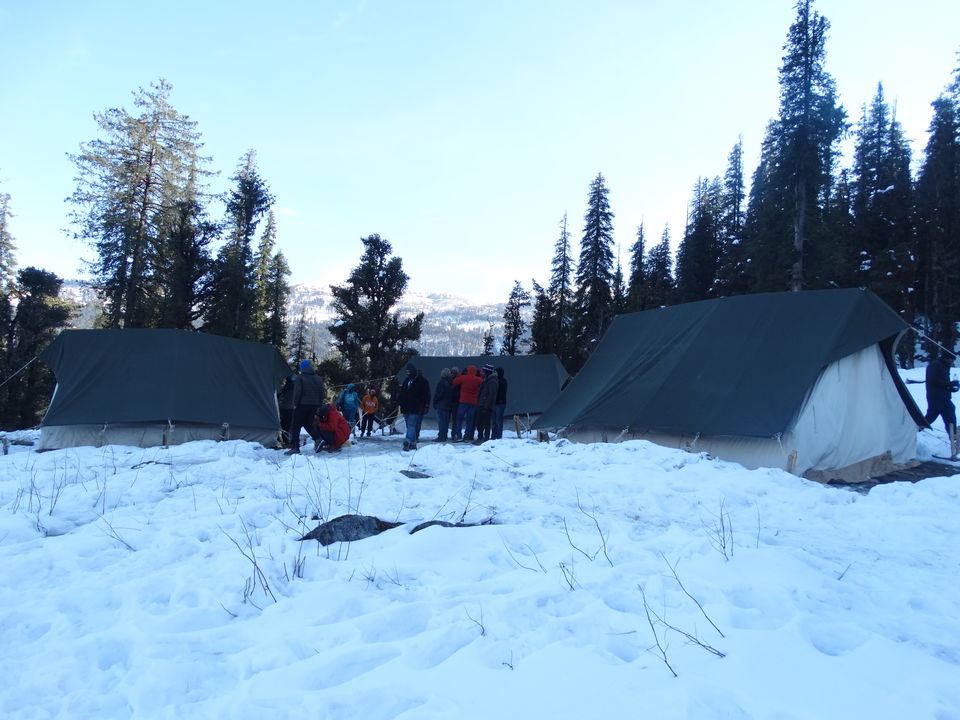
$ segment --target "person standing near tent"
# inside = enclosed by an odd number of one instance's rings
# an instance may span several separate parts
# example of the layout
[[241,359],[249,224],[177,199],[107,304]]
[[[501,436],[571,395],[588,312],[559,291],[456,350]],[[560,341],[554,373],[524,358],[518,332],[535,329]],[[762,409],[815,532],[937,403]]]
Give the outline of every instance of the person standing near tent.
[[503,423],[505,411],[507,394],[507,381],[505,377],[503,367],[497,367],[496,372],[498,379],[498,390],[493,414],[491,435],[492,439],[502,439]]
[[330,452],[338,452],[352,434],[352,427],[343,416],[332,404],[322,404],[317,409],[315,418],[317,437],[315,441],[315,453],[323,450]]
[[304,428],[315,442],[319,437],[314,424],[314,416],[318,407],[323,404],[325,392],[323,381],[316,373],[311,362],[304,359],[299,366],[300,373],[293,378],[293,399],[294,407],[289,436],[290,447],[285,454],[300,454],[300,430]]
[[375,418],[379,408],[379,401],[378,392],[376,388],[371,387],[365,396],[361,399],[360,406],[361,414],[360,437],[363,437],[365,431],[367,438],[371,435]]
[[406,367],[407,375],[402,384],[399,396],[400,411],[404,416],[406,431],[403,447],[404,451],[416,449],[420,419],[429,407],[430,397],[430,391],[429,384],[412,363],[408,363]]
[[475,443],[480,444],[490,439],[492,417],[498,390],[498,377],[492,365],[487,364],[482,367],[483,380],[479,390],[476,414],[477,439]]
[[444,368],[441,372],[434,394],[433,403],[437,415],[438,431],[436,442],[443,442],[447,441],[451,414],[454,408],[454,395],[455,391],[451,379],[451,372],[450,368]]
[[360,396],[354,391],[355,384],[349,383],[339,394],[336,401],[336,408],[343,416],[351,428],[355,425],[360,404]]
[[291,446],[289,433],[295,407],[293,396],[294,385],[293,380],[296,375],[291,375],[284,382],[283,386],[277,397],[281,431],[280,435],[280,444],[281,448],[288,448]]
[[460,393],[460,387],[453,384],[453,380],[461,374],[459,367],[453,365],[450,369],[450,377],[452,389],[451,401],[450,430],[451,439],[458,442],[462,437],[462,418],[460,418],[460,424],[458,424],[458,412]]
[[929,363],[926,369],[926,392],[928,409],[925,415],[925,421],[930,425],[938,416],[942,417],[947,433],[950,450],[950,459],[956,461],[958,454],[958,442],[956,422],[956,410],[950,395],[958,390],[958,381],[951,381],[950,370],[954,355],[943,349],[940,355]]
[[[470,364],[464,373],[454,378],[452,382],[453,386],[459,389],[459,399],[455,424],[455,428],[458,432],[454,439],[469,442],[473,440],[475,420],[479,391],[483,378],[477,374],[476,366]],[[463,429],[463,436],[458,435],[461,428]]]

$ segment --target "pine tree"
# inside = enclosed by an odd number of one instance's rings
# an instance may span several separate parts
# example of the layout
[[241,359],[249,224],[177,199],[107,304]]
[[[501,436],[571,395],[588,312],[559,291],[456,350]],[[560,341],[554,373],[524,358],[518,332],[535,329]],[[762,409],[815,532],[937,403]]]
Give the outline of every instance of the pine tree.
[[878,88],[870,107],[864,109],[857,131],[854,156],[852,199],[853,224],[851,242],[857,255],[855,285],[868,287],[895,309],[910,324],[913,320],[911,297],[915,280],[913,215],[914,197],[910,170],[911,156],[900,125],[893,115],[884,97],[882,84]]
[[55,381],[51,372],[42,363],[30,361],[54,339],[61,329],[67,325],[77,308],[59,299],[62,280],[53,273],[31,267],[18,271],[16,283],[11,288],[16,307],[6,331],[3,376],[10,379],[0,388],[0,429],[11,430],[36,426],[52,393]]
[[577,317],[576,337],[577,345],[572,361],[575,368],[583,364],[596,345],[612,318],[613,251],[613,213],[610,209],[607,188],[602,174],[598,174],[590,186],[587,210],[584,217],[585,225],[576,277],[577,286],[574,303]]
[[744,294],[748,289],[748,260],[744,251],[745,196],[745,185],[743,161],[743,141],[741,136],[728,157],[728,166],[724,175],[720,200],[721,212],[719,236],[719,265],[717,271],[716,296],[726,296]]
[[168,102],[172,87],[163,79],[146,90],[141,88],[134,96],[134,106],[141,112],[136,117],[124,109],[113,108],[93,115],[104,137],[82,144],[80,154],[69,156],[77,168],[77,187],[69,199],[77,208],[72,217],[78,236],[90,242],[98,256],[91,267],[95,286],[104,302],[104,320],[107,327],[148,327],[156,323],[157,305],[165,279],[157,266],[163,240],[163,229],[170,225],[170,217],[190,186],[199,198],[198,187],[209,173],[201,169],[208,159],[199,156],[200,142],[195,122],[177,112]]
[[290,292],[289,277],[291,273],[288,262],[282,252],[275,252],[268,268],[266,280],[265,305],[266,321],[265,333],[262,337],[262,342],[275,345],[282,352],[286,352],[287,320],[287,309],[289,302]]
[[297,322],[294,328],[290,342],[290,352],[294,366],[298,366],[301,361],[308,358],[308,343],[307,334],[308,330],[306,317],[305,308],[301,308],[301,312]]
[[515,356],[520,348],[527,324],[523,317],[523,309],[530,306],[530,293],[525,290],[519,281],[515,281],[506,305],[503,317],[504,325],[503,343],[500,351],[501,355]]
[[630,249],[630,274],[627,289],[625,312],[634,312],[646,309],[645,241],[644,226],[641,222],[637,229],[635,240]]
[[[956,344],[956,323],[960,310],[960,96],[956,89],[953,94],[943,94],[933,103],[934,115],[931,123],[924,161],[917,182],[917,208],[920,263],[919,274],[922,305],[918,310],[925,317],[928,334],[944,346],[951,348]],[[960,69],[958,71],[956,87],[960,86]]]
[[648,309],[670,306],[674,301],[675,287],[672,269],[672,259],[670,247],[671,236],[668,224],[664,229],[660,242],[652,248],[646,259],[644,272],[647,279]]
[[551,277],[547,292],[549,303],[541,303],[542,309],[549,305],[553,314],[554,328],[548,333],[546,327],[540,337],[552,336],[549,352],[554,353],[565,363],[570,361],[574,344],[573,320],[574,316],[574,296],[572,284],[572,277],[574,268],[568,226],[567,214],[565,212],[560,224],[560,234],[555,243],[551,269]]
[[226,206],[226,243],[220,250],[214,264],[211,301],[205,316],[204,330],[215,334],[250,340],[259,340],[262,329],[262,317],[257,317],[257,278],[253,255],[252,244],[259,221],[268,212],[274,201],[267,185],[256,168],[255,151],[249,150],[240,160],[236,173],[232,178],[235,186],[228,196]]
[[694,189],[686,230],[677,253],[676,274],[677,297],[680,302],[690,302],[706,299],[714,295],[716,280],[720,262],[721,200],[721,188],[719,179],[712,180],[698,179]]
[[485,332],[482,339],[482,345],[481,356],[491,356],[494,354],[495,344],[494,327],[492,323],[491,323]]
[[559,339],[557,331],[556,313],[549,291],[533,280],[533,314],[530,326],[530,354],[559,354]]
[[625,312],[627,305],[627,292],[622,265],[620,259],[618,250],[616,263],[612,281],[612,297],[611,310],[614,316]]
[[12,233],[10,220],[13,216],[10,203],[11,199],[9,194],[0,192],[0,287],[4,287],[13,281],[16,266],[15,251],[15,239]]
[[389,257],[392,251],[391,244],[376,233],[361,240],[365,249],[358,266],[354,268],[345,284],[331,287],[337,321],[329,327],[335,345],[355,381],[379,381],[393,376],[412,354],[407,345],[419,339],[424,315],[422,312],[410,319],[401,319],[398,311],[393,311],[405,292],[409,278],[403,271],[401,258]]
[[275,250],[277,233],[275,215],[272,209],[267,212],[266,220],[257,250],[253,258],[254,302],[251,323],[255,330],[258,340],[263,342],[267,332],[267,298],[270,269]]
[[182,198],[174,203],[159,229],[159,239],[155,265],[156,275],[164,280],[157,289],[154,326],[164,328],[193,329],[201,317],[210,292],[210,275],[212,264],[210,244],[218,239],[220,228],[206,218],[204,209],[194,191],[189,185]]
[[[825,46],[829,22],[812,8],[812,0],[797,0],[797,17],[789,30],[780,72],[780,106],[778,119],[769,125],[761,156],[761,165],[754,177],[748,214],[747,233],[752,246],[748,255],[755,263],[752,269],[756,289],[799,289],[825,284],[819,276],[823,263],[817,263],[818,243],[830,242],[822,217],[830,194],[839,141],[846,128],[845,111],[838,104],[834,79],[824,70]],[[784,222],[788,223],[787,234],[781,228]]]

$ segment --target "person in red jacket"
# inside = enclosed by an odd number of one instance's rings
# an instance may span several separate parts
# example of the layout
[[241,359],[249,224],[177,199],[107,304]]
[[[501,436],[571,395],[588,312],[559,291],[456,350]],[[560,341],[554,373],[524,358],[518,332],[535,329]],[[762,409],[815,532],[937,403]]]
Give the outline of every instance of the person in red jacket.
[[318,452],[322,449],[331,452],[339,451],[351,434],[351,428],[342,414],[333,406],[333,405],[325,404],[317,408],[316,419],[316,428],[320,439],[315,443],[315,451]]
[[[459,402],[456,413],[454,428],[454,441],[464,440],[469,442],[473,440],[475,417],[480,387],[484,379],[478,374],[475,365],[469,365],[464,373],[453,379],[452,383],[454,387],[459,389]],[[461,436],[461,428],[463,428],[463,435]]]

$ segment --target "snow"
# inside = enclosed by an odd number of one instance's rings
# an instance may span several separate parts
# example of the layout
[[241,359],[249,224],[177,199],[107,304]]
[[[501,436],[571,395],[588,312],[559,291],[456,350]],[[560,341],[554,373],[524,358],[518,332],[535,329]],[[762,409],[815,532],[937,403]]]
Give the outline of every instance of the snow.
[[[423,442],[415,453],[400,452],[401,436],[366,438],[340,453],[291,457],[246,442],[197,442],[165,449],[110,446],[39,453],[17,444],[0,461],[0,716],[7,718],[325,718],[591,718],[622,715],[656,718],[960,718],[960,476],[878,485],[865,494],[806,481],[775,469],[755,470],[642,442],[588,445],[519,439],[512,437],[479,446]],[[296,538],[326,520],[352,511],[407,524],[364,540],[325,547]],[[942,427],[919,433],[919,459],[947,452]],[[438,519],[479,523],[492,518],[493,524],[408,532],[418,521]],[[401,470],[416,470],[430,477],[407,478]],[[28,431],[8,439],[36,438]]]

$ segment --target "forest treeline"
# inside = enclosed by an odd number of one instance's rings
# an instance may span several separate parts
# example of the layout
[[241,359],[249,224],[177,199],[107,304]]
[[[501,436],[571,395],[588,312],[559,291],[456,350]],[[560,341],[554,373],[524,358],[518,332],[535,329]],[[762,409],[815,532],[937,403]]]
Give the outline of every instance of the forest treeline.
[[[950,349],[955,348],[960,314],[960,66],[952,82],[934,102],[929,137],[915,175],[912,152],[881,85],[853,121],[837,98],[835,81],[826,69],[827,19],[812,9],[812,0],[801,0],[786,40],[780,74],[779,114],[767,126],[758,164],[747,184],[742,138],[733,145],[723,174],[698,178],[693,185],[686,224],[675,255],[671,251],[670,227],[651,240],[642,224],[629,248],[629,265],[625,268],[615,259],[612,217],[605,178],[599,173],[590,186],[578,261],[573,259],[567,217],[562,217],[547,284],[533,281],[531,293],[515,284],[506,311],[532,303],[533,313],[527,342],[532,353],[556,353],[572,371],[581,367],[615,314],[738,294],[809,289],[868,287],[919,332],[898,348],[900,364],[911,367],[917,354],[929,353],[932,347],[910,342],[924,336]],[[517,325],[505,316],[505,347],[514,347],[519,336]],[[847,137],[853,139],[853,158],[844,165],[840,145]]]
[[[572,231],[564,214],[554,243],[550,279],[527,290],[517,281],[506,304],[501,338],[489,327],[482,340],[483,353],[556,353],[571,371],[581,368],[615,314],[737,294],[837,287],[869,287],[923,335],[952,349],[956,343],[960,279],[960,68],[933,105],[928,141],[917,163],[881,85],[856,119],[849,119],[825,64],[829,21],[814,10],[812,0],[799,0],[784,46],[778,115],[768,123],[757,166],[747,182],[742,139],[733,144],[724,173],[695,180],[687,220],[674,255],[669,227],[650,240],[643,224],[635,230],[626,268],[614,257],[613,212],[605,179],[600,173],[590,183],[578,258],[573,257]],[[212,159],[204,155],[198,124],[172,107],[170,83],[160,80],[133,93],[133,109],[111,108],[94,115],[99,135],[68,156],[76,171],[76,188],[68,199],[73,232],[96,252],[88,271],[100,305],[96,327],[176,328],[206,332],[277,345],[293,363],[313,359],[331,384],[349,381],[384,383],[413,351],[424,317],[402,318],[396,309],[409,280],[389,242],[376,233],[363,239],[361,260],[342,285],[331,287],[337,319],[330,327],[335,352],[323,353],[311,339],[305,315],[290,319],[290,269],[280,246],[273,208],[275,199],[251,149],[238,160],[225,194],[211,192]],[[62,279],[40,268],[17,269],[11,196],[0,194],[0,429],[27,427],[37,424],[54,384],[48,369],[31,361],[74,316],[77,309],[61,297]],[[910,366],[918,348],[902,342],[899,360]],[[839,146],[853,134],[853,157],[845,162]]]

